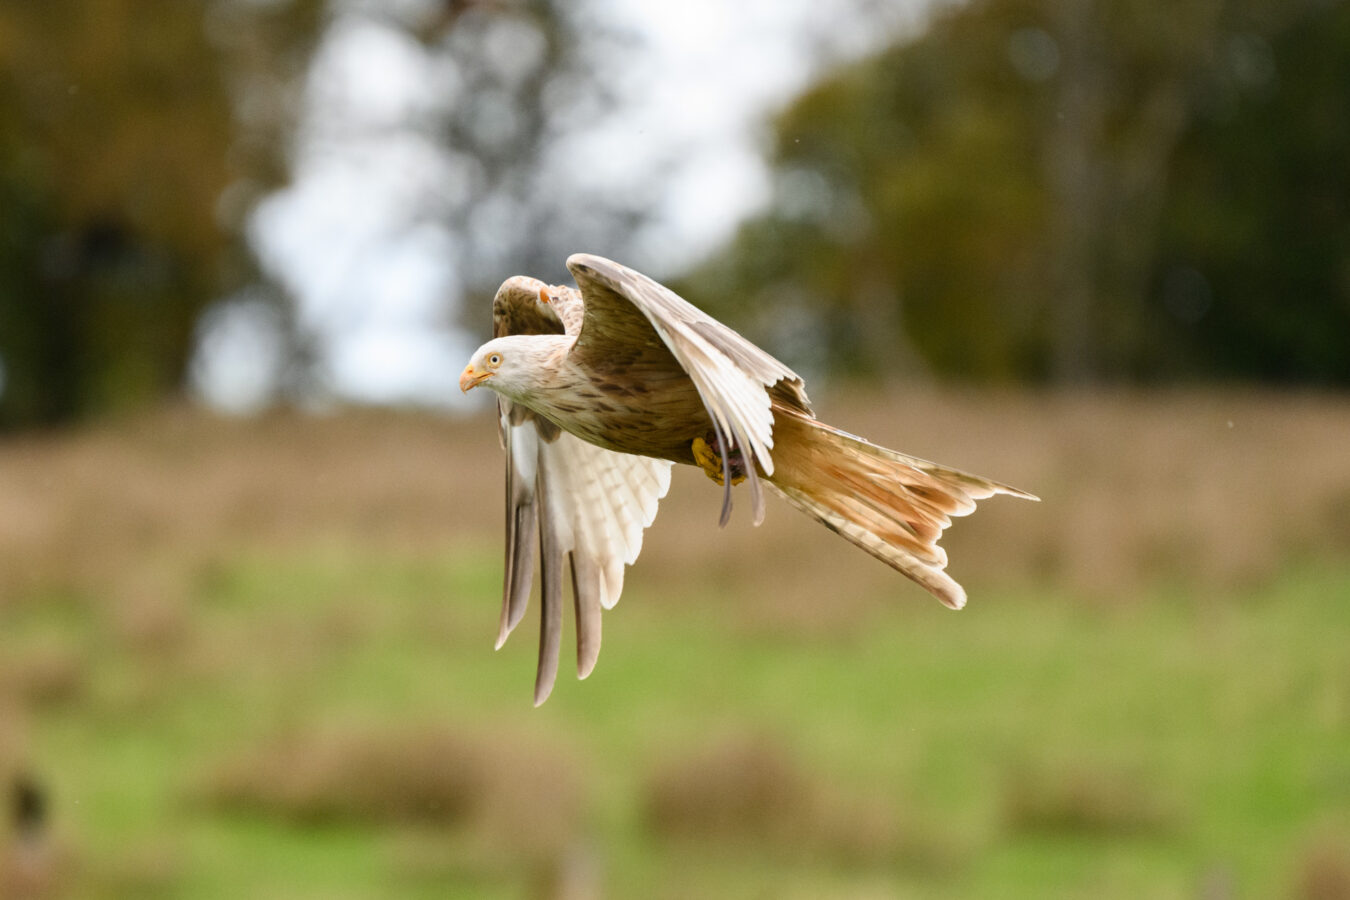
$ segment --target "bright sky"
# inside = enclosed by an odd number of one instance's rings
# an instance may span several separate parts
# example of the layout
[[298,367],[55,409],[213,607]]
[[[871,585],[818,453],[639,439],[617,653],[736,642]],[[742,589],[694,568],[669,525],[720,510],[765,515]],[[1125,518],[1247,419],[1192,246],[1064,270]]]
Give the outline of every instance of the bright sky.
[[[451,325],[457,286],[446,261],[449,233],[428,225],[409,232],[402,213],[450,178],[434,147],[398,127],[430,101],[424,86],[436,83],[436,60],[400,32],[356,14],[337,17],[316,54],[297,150],[295,183],[262,203],[254,215],[249,234],[265,266],[298,298],[297,321],[316,339],[336,397],[365,401],[454,407],[462,403],[455,381],[469,353],[486,335],[461,335]],[[817,64],[806,49],[815,40],[834,59],[858,55],[917,19],[930,0],[888,2],[886,28],[862,27],[809,0],[684,0],[675,4],[642,0],[596,0],[619,26],[632,30],[646,43],[639,70],[626,80],[625,113],[590,138],[605,159],[623,158],[636,178],[678,146],[680,165],[667,178],[665,200],[633,261],[660,277],[691,263],[726,239],[739,221],[767,199],[769,184],[759,141],[766,116],[807,84]],[[263,303],[240,303],[210,319],[196,371],[196,383],[209,400],[225,408],[247,410],[264,401],[267,383],[280,363],[280,345],[266,338],[271,314]],[[626,148],[623,154],[603,153],[606,142]],[[632,147],[652,147],[646,158]]]

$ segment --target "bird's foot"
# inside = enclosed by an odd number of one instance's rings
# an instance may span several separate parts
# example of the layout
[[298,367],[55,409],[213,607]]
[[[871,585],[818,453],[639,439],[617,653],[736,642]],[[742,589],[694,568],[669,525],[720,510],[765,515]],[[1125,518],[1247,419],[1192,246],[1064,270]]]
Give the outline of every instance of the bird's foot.
[[[697,464],[717,485],[724,485],[724,465],[722,459],[707,441],[700,437],[692,442],[691,449]],[[732,486],[737,485],[746,479],[745,466],[738,450],[733,450],[728,461]]]

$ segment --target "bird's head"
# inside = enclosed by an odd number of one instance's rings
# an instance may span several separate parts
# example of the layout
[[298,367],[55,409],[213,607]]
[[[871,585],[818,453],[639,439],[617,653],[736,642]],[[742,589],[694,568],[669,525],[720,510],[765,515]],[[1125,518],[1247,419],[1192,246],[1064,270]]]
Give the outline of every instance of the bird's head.
[[555,350],[550,345],[552,335],[511,335],[490,340],[475,351],[459,379],[459,386],[464,393],[479,385],[483,385],[500,394],[514,400],[522,400],[537,387],[548,360]]

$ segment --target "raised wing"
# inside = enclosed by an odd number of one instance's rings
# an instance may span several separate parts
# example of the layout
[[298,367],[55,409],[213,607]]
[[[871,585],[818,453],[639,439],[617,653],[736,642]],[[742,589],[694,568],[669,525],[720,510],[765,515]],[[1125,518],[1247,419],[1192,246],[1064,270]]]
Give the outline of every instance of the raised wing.
[[[536,559],[530,544],[537,530],[539,540],[541,623],[535,702],[538,706],[549,696],[556,678],[562,631],[562,581],[565,564],[569,569],[577,624],[578,676],[585,679],[595,665],[601,642],[601,609],[613,607],[621,595],[624,565],[637,561],[644,531],[654,520],[659,502],[669,488],[671,462],[611,452],[573,437],[521,406],[502,398],[499,402],[499,431],[506,454],[506,553],[502,611],[496,647],[500,648],[524,615],[534,579]],[[580,327],[580,298],[571,288],[550,288],[533,279],[518,277],[505,282],[494,300],[494,336],[564,332],[564,322]]]
[[502,283],[494,297],[492,309],[494,338],[510,335],[549,334],[564,334],[564,324],[555,305],[544,301],[540,292],[548,292],[550,287],[538,280],[527,276],[513,276]]
[[730,452],[739,450],[744,461],[756,525],[763,521],[764,505],[756,465],[772,475],[773,418],[770,389],[782,404],[810,413],[809,403],[800,378],[791,369],[654,280],[608,259],[588,254],[575,254],[566,261],[580,288],[584,304],[584,318],[573,353],[601,358],[631,352],[631,347],[659,338],[692,379],[713,423],[719,451],[723,461],[725,489],[721,520],[725,525],[731,510]]
[[527,276],[513,276],[505,281],[498,290],[493,301],[493,337],[526,334],[576,334],[580,329],[583,317],[581,296],[577,290],[564,286],[548,285],[537,279]]

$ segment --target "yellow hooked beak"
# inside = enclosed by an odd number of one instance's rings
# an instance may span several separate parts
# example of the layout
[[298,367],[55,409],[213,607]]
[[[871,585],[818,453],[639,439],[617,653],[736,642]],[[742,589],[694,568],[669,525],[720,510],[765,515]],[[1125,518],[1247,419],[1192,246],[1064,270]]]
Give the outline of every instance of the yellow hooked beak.
[[462,392],[467,392],[481,383],[494,374],[490,371],[479,371],[471,362],[464,370],[459,379],[459,386]]

